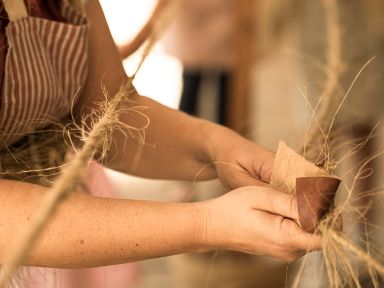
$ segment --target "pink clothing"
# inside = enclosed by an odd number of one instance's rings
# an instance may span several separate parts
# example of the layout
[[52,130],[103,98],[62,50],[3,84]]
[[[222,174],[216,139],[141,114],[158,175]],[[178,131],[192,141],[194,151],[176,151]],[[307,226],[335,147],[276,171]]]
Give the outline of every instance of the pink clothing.
[[213,69],[217,70],[230,69],[234,61],[233,45],[235,29],[234,28],[234,15],[236,0],[182,0],[178,15],[171,25],[169,30],[166,34],[164,40],[166,51],[170,54],[181,60],[186,69],[208,70]]
[[[56,274],[56,286],[53,288],[126,288],[138,280],[138,267],[136,263],[129,263],[125,264],[92,268],[84,269],[57,269]],[[100,165],[95,162],[91,162],[90,166],[88,167],[87,184],[93,196],[102,197],[116,197],[119,196],[110,192],[113,190],[101,165]],[[47,286],[41,286],[39,287],[30,287],[33,288],[44,288]]]
[[[114,265],[101,267],[82,269],[57,269],[33,267],[27,267],[21,268],[19,275],[15,279],[14,288],[126,288],[138,281],[138,267],[136,263],[126,263],[128,264]],[[91,162],[88,168],[87,180],[87,184],[93,196],[102,197],[115,197],[118,196],[110,192],[113,190],[101,165],[95,162]]]

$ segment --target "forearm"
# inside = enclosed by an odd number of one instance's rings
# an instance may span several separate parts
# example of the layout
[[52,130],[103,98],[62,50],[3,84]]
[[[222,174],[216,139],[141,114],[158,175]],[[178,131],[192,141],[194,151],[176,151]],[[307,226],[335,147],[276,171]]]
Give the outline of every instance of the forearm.
[[[181,204],[97,198],[82,194],[73,193],[63,201],[57,212],[51,219],[23,264],[27,265],[72,268],[115,264],[144,259],[195,251],[204,247],[201,240],[202,214],[202,206],[198,204]],[[39,206],[39,201],[42,195],[47,192],[46,188],[34,185],[9,181],[1,181],[0,204],[0,261],[4,262],[15,241],[22,231],[31,224],[34,213]]]
[[[137,101],[137,105],[142,105],[148,108],[143,112],[148,116],[150,122],[148,127],[145,131],[145,145],[140,144],[138,140],[130,137],[128,133],[115,132],[113,135],[114,144],[108,154],[107,165],[112,168],[124,172],[144,177],[170,179],[179,179],[192,181],[198,172],[205,167],[198,180],[215,178],[216,176],[213,165],[207,165],[213,162],[210,151],[211,139],[214,135],[222,133],[227,129],[207,121],[192,117],[180,112],[166,107],[146,97],[138,96],[133,100]],[[121,116],[122,121],[127,124],[140,126],[140,117],[143,122],[141,115],[132,114]]]
[[[150,119],[150,124],[146,132],[146,143],[143,147],[137,140],[131,138],[129,132],[125,135],[115,131],[113,136],[111,148],[108,153],[105,163],[110,167],[118,170],[146,177],[193,180],[196,173],[210,160],[202,159],[205,155],[200,155],[203,150],[202,146],[205,142],[205,136],[194,130],[201,129],[200,120],[195,120],[179,112],[170,109],[150,99],[136,95],[133,100],[138,101],[133,105],[140,105],[149,107],[144,111]],[[115,46],[110,35],[103,14],[96,0],[91,0],[88,4],[87,13],[91,19],[92,25],[90,40],[90,64],[87,84],[84,88],[81,96],[77,103],[75,113],[78,124],[82,125],[91,111],[100,107],[96,103],[105,102],[105,96],[100,84],[104,85],[109,97],[113,97],[127,78]],[[126,114],[119,119],[128,125],[134,125],[143,120],[136,113],[131,116]],[[204,178],[212,178],[216,175],[213,170]],[[162,0],[162,4],[167,2]]]
[[[232,162],[228,157],[231,151],[218,156],[214,153],[215,147],[220,146],[243,147],[245,140],[232,131],[212,123],[191,117],[177,111],[168,108],[150,99],[135,95],[133,100],[137,101],[135,105],[140,105],[148,107],[143,112],[149,116],[150,124],[145,133],[145,145],[141,145],[136,139],[132,139],[128,130],[125,130],[126,134],[115,132],[113,135],[111,148],[108,152],[105,163],[110,167],[121,171],[146,177],[169,179],[180,179],[192,181],[200,170],[205,167],[203,173],[199,174],[198,180],[209,179],[216,177],[216,171],[211,163],[215,161]],[[109,31],[101,10],[96,0],[90,0],[88,4],[87,14],[92,22],[90,40],[90,49],[89,53],[90,59],[87,85],[84,88],[75,108],[75,117],[80,127],[91,111],[100,107],[95,103],[105,102],[106,97],[112,98],[127,79],[118,53]],[[125,115],[119,120],[128,125],[142,125],[143,119],[136,114]],[[250,159],[261,156],[263,152],[255,149],[249,149],[252,154],[245,156]],[[103,94],[102,84],[109,95]],[[233,145],[222,145],[229,142],[234,143]]]

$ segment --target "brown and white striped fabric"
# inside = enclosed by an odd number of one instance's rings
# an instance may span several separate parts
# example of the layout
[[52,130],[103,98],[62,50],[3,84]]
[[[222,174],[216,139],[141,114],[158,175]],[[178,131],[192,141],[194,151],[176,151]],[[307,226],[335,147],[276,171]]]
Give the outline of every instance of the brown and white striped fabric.
[[85,16],[76,10],[66,1],[62,1],[61,14],[65,22],[54,21],[25,14],[28,10],[21,11],[16,5],[20,5],[25,8],[24,0],[2,0],[10,21],[5,30],[8,51],[5,60],[4,74],[0,113],[0,150],[15,142],[27,134],[69,114],[72,106],[80,89],[84,84],[87,72],[88,32],[88,22]]

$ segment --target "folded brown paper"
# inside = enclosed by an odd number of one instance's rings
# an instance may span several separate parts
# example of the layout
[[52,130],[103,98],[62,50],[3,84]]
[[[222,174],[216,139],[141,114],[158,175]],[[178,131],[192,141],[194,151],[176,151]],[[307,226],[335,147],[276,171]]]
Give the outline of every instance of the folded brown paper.
[[297,199],[299,216],[299,225],[306,231],[311,233],[315,232],[317,226],[320,220],[332,205],[340,182],[338,178],[330,176],[328,173],[307,160],[286,145],[284,142],[280,141],[277,152],[274,166],[271,177],[271,185],[280,191],[291,195]]
[[276,155],[275,162],[271,177],[271,185],[279,191],[295,196],[296,179],[299,177],[328,176],[326,172],[307,160],[290,148],[284,142],[280,141],[278,147]]

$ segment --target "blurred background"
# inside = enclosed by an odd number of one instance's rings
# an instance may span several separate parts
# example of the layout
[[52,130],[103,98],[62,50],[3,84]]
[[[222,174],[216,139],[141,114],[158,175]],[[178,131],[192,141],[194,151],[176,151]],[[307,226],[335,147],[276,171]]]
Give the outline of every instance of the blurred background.
[[[345,159],[336,170],[336,175],[343,175],[347,184],[355,172],[352,168],[384,148],[384,126],[379,124],[384,115],[384,2],[378,0],[308,1],[278,0],[183,0],[172,16],[162,23],[164,32],[134,80],[138,92],[173,108],[229,126],[260,145],[275,150],[280,138],[299,151],[305,140],[305,133],[312,118],[312,111],[324,92],[329,75],[336,74],[335,99],[346,94],[359,71],[367,61],[374,57],[355,82],[335,119],[334,131],[337,139],[333,145],[335,159]],[[127,286],[107,286],[112,288],[123,287],[145,288],[150,287],[246,287],[285,287],[290,283],[297,265],[284,263],[273,259],[226,252],[215,254],[182,255],[140,262],[132,265]],[[124,176],[112,171],[107,172],[122,197],[163,201],[199,200],[217,196],[226,191],[215,181],[194,184],[170,181],[157,181]],[[157,10],[161,0],[100,0],[113,36],[118,46],[131,43]],[[380,253],[384,242],[383,224],[384,218],[382,196],[365,197],[358,205],[370,211],[366,219],[380,228],[368,232]],[[359,181],[354,193],[360,195],[366,191],[381,191],[383,186],[383,157],[379,157],[367,166],[374,171]],[[320,271],[321,255],[312,252],[300,287],[327,287],[326,280]],[[329,51],[332,31],[338,31],[336,43],[341,43],[339,48],[341,63],[336,67],[326,67],[331,54],[338,51]],[[139,49],[124,59],[124,68],[130,76],[138,64],[143,50]],[[373,137],[359,152],[350,157],[343,157],[360,142],[368,138],[371,133]],[[363,228],[347,219],[346,224],[358,238]],[[329,13],[335,12],[337,21],[329,26]],[[336,6],[325,6],[336,1]]]

